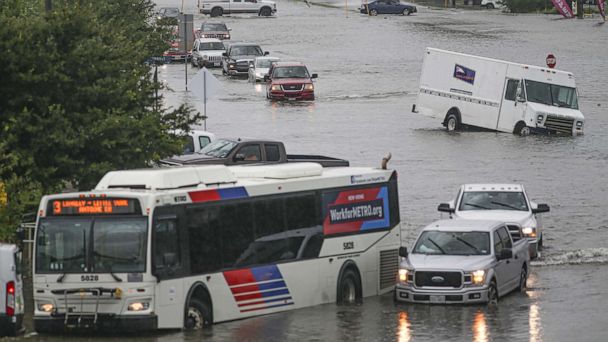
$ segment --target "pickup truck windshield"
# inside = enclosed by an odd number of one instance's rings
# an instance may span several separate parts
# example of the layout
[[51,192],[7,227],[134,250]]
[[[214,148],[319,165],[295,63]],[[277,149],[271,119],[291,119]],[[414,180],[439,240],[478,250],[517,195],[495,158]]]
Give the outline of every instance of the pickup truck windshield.
[[255,65],[259,68],[270,68],[271,64],[274,62],[279,61],[275,59],[258,59],[257,61],[257,65]]
[[205,146],[199,153],[209,156],[219,158],[225,158],[232,150],[234,148],[238,145],[238,142],[233,141],[224,139],[220,139]]
[[235,46],[230,50],[230,55],[236,56],[241,55],[246,55],[261,56],[264,54],[259,46]]
[[147,221],[145,217],[126,218],[122,217],[103,218],[77,217],[78,218],[42,219],[37,233],[36,264],[36,271],[40,273],[91,273],[145,272],[146,263]]
[[278,67],[273,70],[272,78],[310,78],[307,68],[303,66],[291,66],[287,67]]
[[525,80],[526,93],[528,101],[547,105],[574,109],[578,109],[578,103],[576,89],[574,88],[529,80]]
[[523,192],[508,192],[486,191],[475,191],[473,192],[464,192],[460,204],[459,211],[474,210],[507,210],[528,211],[528,205]]
[[490,237],[488,232],[455,232],[433,231],[424,231],[421,235],[416,244],[413,253],[422,254],[455,255],[488,255],[490,252]]

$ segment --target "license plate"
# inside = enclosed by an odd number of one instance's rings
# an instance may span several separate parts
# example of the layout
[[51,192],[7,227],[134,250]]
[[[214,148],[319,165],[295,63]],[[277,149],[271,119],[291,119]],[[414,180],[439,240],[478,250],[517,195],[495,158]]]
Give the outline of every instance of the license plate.
[[430,302],[433,303],[445,303],[445,296],[441,295],[431,295],[430,298]]
[[220,66],[220,62],[215,62],[214,61],[213,66],[217,67]]
[[297,99],[296,98],[290,97],[288,99],[289,101],[293,101]]

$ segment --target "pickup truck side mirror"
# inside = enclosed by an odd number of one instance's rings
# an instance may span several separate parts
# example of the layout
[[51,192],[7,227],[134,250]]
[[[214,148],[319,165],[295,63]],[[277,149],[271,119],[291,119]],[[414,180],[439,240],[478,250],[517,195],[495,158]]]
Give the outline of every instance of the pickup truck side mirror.
[[455,211],[455,209],[450,207],[449,203],[440,203],[437,209],[437,210],[441,212],[454,213]]
[[404,257],[404,258],[408,256],[408,252],[407,247],[400,247],[399,250],[399,255],[400,257]]
[[505,260],[513,258],[513,254],[512,249],[508,248],[503,248],[505,249],[502,249],[500,254],[496,256],[496,257],[498,261],[503,260]]
[[240,154],[236,154],[234,158],[235,161],[243,161],[245,160],[245,156],[246,155],[238,153]]
[[228,31],[231,31],[231,28],[227,28]]
[[550,211],[550,207],[546,204],[539,204],[538,203],[537,208],[533,209],[535,208],[532,209],[532,213],[536,214],[539,213],[549,212]]
[[227,52],[223,52],[222,55],[222,56],[227,57],[228,57],[228,56]]
[[314,79],[318,78],[318,74],[314,73],[313,73],[311,77],[313,79]]
[[265,51],[264,53],[264,57],[265,56],[269,55],[269,51]]

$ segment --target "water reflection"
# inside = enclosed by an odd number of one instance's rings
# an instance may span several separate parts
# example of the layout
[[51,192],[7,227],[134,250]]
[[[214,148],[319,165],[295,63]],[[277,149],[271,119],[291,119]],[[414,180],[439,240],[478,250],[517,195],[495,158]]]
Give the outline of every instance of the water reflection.
[[398,335],[397,333],[398,338],[398,342],[410,342],[411,340],[411,323],[409,320],[408,313],[403,311],[399,313],[399,318]]
[[485,313],[480,310],[475,313],[472,327],[473,335],[473,342],[485,342],[489,341],[489,336],[487,323]]
[[537,303],[531,304],[529,311],[529,342],[537,342],[542,341],[542,328],[540,320],[540,312],[539,305]]

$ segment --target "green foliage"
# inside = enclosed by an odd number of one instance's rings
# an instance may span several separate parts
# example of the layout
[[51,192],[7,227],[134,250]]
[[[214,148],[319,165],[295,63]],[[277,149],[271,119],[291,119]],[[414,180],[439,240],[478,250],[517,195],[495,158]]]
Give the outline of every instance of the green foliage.
[[[109,170],[147,167],[151,161],[179,152],[183,142],[170,132],[179,129],[186,131],[190,125],[199,121],[201,116],[186,105],[173,110],[165,109],[161,98],[155,98],[155,91],[160,86],[153,81],[153,70],[143,62],[151,56],[159,56],[167,48],[166,29],[154,24],[153,12],[154,4],[149,0],[116,0],[94,1],[53,0],[53,10],[46,14],[43,0],[3,0],[0,4],[0,63],[3,67],[0,85],[0,181],[7,183],[9,204],[0,215],[0,225],[14,219],[26,205],[22,192],[37,189],[36,195],[53,192],[68,185],[78,189],[89,190]],[[19,184],[20,188],[8,184]]]
[[523,13],[536,11],[539,10],[550,9],[554,6],[550,0],[502,0],[502,3],[508,8],[510,12],[517,13]]

